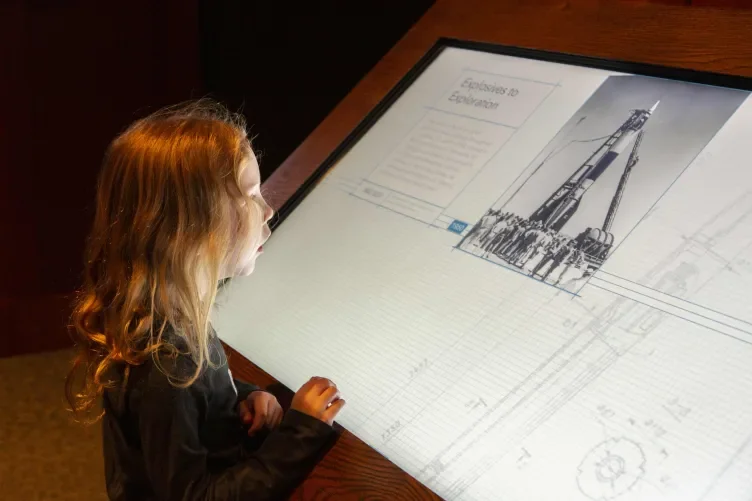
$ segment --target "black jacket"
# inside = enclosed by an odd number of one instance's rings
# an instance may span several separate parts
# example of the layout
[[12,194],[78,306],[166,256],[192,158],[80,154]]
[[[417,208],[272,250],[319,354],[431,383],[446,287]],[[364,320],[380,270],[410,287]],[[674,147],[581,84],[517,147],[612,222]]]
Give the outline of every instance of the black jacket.
[[[237,404],[258,387],[233,380],[226,363],[226,356],[219,340],[214,335],[211,342],[212,360],[221,364],[217,369],[206,369],[195,383],[186,389],[175,388],[151,360],[140,366],[132,367],[126,386],[106,391],[104,396],[103,439],[107,489],[110,499],[117,501],[135,500],[144,501],[245,500],[262,501],[284,498],[308,473],[335,433],[329,425],[293,409],[287,412],[280,426],[268,434],[259,447],[252,448],[237,411]],[[196,368],[190,357],[181,356],[164,369],[169,373],[183,374]]]

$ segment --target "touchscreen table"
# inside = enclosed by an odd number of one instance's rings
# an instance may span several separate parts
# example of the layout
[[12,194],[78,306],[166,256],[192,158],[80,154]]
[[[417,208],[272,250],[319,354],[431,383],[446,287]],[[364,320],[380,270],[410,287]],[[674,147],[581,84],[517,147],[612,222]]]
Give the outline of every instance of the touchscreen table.
[[446,500],[649,500],[745,501],[752,498],[752,200],[752,106],[746,81],[703,74],[619,64],[442,40],[371,115],[286,209],[251,278],[236,279],[223,290],[214,322],[223,340],[293,390],[315,374],[335,380],[348,403],[337,421]]

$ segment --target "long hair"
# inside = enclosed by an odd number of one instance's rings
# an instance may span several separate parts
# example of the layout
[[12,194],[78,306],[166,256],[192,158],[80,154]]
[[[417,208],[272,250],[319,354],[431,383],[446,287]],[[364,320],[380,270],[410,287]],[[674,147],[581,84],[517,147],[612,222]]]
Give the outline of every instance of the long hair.
[[77,417],[93,410],[104,390],[118,384],[112,370],[122,365],[120,383],[126,384],[130,366],[139,365],[151,357],[163,372],[162,356],[189,355],[197,368],[192,374],[166,373],[175,386],[190,386],[212,362],[209,351],[211,331],[209,321],[222,273],[232,265],[234,242],[259,238],[264,216],[254,199],[240,192],[239,165],[253,153],[241,118],[215,103],[204,100],[167,108],[134,123],[111,143],[106,153],[97,186],[95,217],[87,243],[83,285],[75,302],[71,329],[77,349],[76,359],[66,381],[66,398]]

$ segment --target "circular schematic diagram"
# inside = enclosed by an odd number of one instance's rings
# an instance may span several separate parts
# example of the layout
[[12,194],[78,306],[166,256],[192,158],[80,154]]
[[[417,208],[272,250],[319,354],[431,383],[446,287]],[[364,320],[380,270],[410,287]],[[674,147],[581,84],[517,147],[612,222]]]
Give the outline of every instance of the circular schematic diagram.
[[606,440],[589,451],[578,468],[578,475],[577,480],[580,491],[589,498],[595,501],[607,501],[615,498],[629,491],[644,476],[645,456],[639,444],[626,438]]

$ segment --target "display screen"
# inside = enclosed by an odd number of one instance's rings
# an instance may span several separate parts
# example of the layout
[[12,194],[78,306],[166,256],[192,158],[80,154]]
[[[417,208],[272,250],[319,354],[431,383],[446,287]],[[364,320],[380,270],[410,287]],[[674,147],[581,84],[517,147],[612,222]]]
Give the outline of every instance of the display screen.
[[743,86],[708,85],[711,76],[696,74],[683,80],[656,75],[655,67],[640,74],[526,56],[505,49],[477,48],[446,42],[416,68],[324,167],[318,180],[283,217],[250,277],[234,280],[223,292],[214,322],[222,339],[294,391],[311,376],[327,376],[338,385],[347,403],[337,422],[446,500],[619,500],[746,501],[752,498],[752,124],[752,101]]

